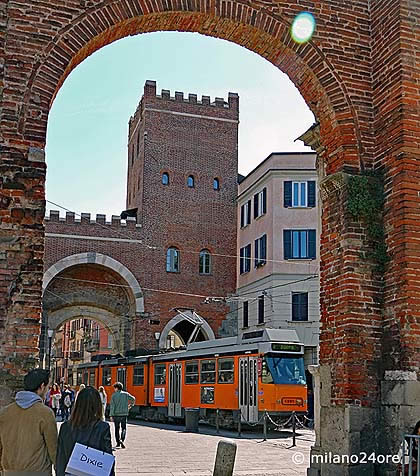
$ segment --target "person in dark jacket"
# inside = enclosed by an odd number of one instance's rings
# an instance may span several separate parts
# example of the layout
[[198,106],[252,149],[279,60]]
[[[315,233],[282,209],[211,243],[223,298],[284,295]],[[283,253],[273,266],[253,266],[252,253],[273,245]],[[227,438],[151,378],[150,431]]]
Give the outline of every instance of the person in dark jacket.
[[70,411],[72,404],[72,395],[69,389],[69,385],[64,385],[62,390],[60,402],[60,408],[63,422],[68,420],[70,415]]
[[[56,476],[65,476],[65,471],[72,452],[76,443],[80,443],[90,447],[107,453],[112,454],[112,448],[110,428],[108,423],[102,420],[103,412],[102,404],[99,393],[94,387],[89,386],[79,392],[72,414],[69,421],[62,423],[60,430],[58,440],[56,471]],[[115,468],[112,469],[111,476],[115,476]]]

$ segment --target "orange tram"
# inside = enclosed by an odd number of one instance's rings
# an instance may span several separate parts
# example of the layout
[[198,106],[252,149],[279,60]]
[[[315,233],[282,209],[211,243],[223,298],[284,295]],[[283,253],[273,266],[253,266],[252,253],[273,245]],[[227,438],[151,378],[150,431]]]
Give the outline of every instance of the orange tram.
[[217,410],[220,426],[233,426],[241,414],[242,423],[257,423],[265,412],[273,416],[289,416],[292,412],[303,413],[307,411],[307,391],[303,357],[304,349],[294,330],[264,329],[244,333],[238,336],[188,344],[186,349],[146,356],[130,357],[80,364],[77,369],[77,384],[83,383],[97,387],[104,386],[109,402],[113,391],[112,385],[118,381],[137,399],[131,415],[154,421],[183,418],[185,408],[200,408],[200,416],[215,424]]

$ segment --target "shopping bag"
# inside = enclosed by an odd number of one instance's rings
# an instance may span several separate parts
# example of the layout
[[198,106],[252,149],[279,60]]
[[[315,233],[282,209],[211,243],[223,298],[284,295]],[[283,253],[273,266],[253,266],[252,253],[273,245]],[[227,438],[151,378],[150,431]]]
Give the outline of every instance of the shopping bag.
[[65,472],[71,475],[80,476],[109,476],[111,472],[115,459],[113,455],[109,454],[79,443],[76,443],[70,458]]

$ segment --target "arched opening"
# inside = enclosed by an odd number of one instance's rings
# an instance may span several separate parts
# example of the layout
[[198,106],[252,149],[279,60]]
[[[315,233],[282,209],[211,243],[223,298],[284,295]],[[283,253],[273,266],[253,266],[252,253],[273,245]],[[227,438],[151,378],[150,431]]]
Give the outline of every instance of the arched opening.
[[51,327],[47,330],[43,354],[40,359],[42,367],[50,370],[52,380],[58,383],[67,383],[71,386],[76,385],[78,378],[78,365],[92,361],[99,361],[114,356],[121,355],[120,343],[121,331],[119,324],[108,324],[113,321],[111,313],[96,308],[92,306],[79,306],[68,309],[61,309],[48,316],[47,322]]
[[[45,356],[49,352],[48,331],[56,332],[64,327],[64,333],[71,333],[73,342],[68,343],[68,352],[82,353],[82,342],[83,350],[89,346],[92,353],[112,349],[113,353],[121,353],[131,347],[132,335],[132,327],[137,315],[144,311],[142,293],[137,281],[131,273],[115,260],[101,254],[80,254],[70,256],[54,264],[44,275],[43,318],[40,342],[40,359],[45,362]],[[82,322],[82,331],[76,340],[76,331],[80,331],[80,322]],[[96,322],[102,323],[100,329],[91,323]],[[105,332],[113,337],[110,341],[104,334]],[[78,349],[71,349],[71,345],[78,345]]]
[[[389,122],[387,114],[377,116],[377,109],[393,111],[402,104],[391,107],[380,97],[384,90],[372,85],[382,76],[373,60],[372,33],[373,25],[369,5],[359,5],[351,11],[356,23],[363,26],[351,45],[336,25],[337,12],[331,12],[330,1],[312,2],[314,13],[322,18],[315,41],[298,45],[290,39],[289,29],[294,17],[301,9],[301,1],[256,3],[230,1],[222,2],[142,2],[135,0],[114,0],[85,8],[85,2],[74,8],[72,20],[64,19],[52,8],[50,26],[40,43],[33,46],[33,60],[25,63],[25,74],[16,79],[14,67],[5,69],[6,83],[14,86],[4,90],[4,103],[13,105],[4,112],[5,151],[10,161],[22,168],[15,173],[23,172],[23,160],[29,159],[39,174],[35,179],[22,177],[24,202],[20,198],[9,206],[9,196],[2,200],[11,211],[6,215],[14,227],[20,232],[25,253],[15,253],[13,237],[7,245],[13,252],[11,256],[13,285],[3,292],[12,294],[17,289],[22,295],[34,285],[32,281],[21,280],[20,273],[29,264],[40,272],[43,265],[33,258],[42,254],[43,231],[41,225],[43,206],[44,168],[43,160],[48,114],[54,97],[70,72],[92,53],[117,40],[130,35],[163,30],[196,32],[232,41],[259,54],[287,74],[299,90],[320,123],[319,149],[324,153],[317,159],[321,178],[328,176],[323,185],[323,241],[325,245],[321,283],[323,295],[322,313],[324,346],[321,355],[329,369],[325,369],[332,383],[331,406],[355,405],[344,414],[342,428],[350,420],[367,420],[355,407],[366,406],[377,401],[379,360],[380,332],[367,326],[364,317],[368,314],[374,317],[368,321],[382,322],[381,306],[376,304],[376,287],[374,299],[365,297],[366,273],[355,265],[362,245],[350,235],[351,223],[347,216],[345,189],[348,174],[357,174],[376,153],[379,160],[390,151],[375,150],[376,130]],[[22,314],[19,301],[7,297],[6,302],[4,334],[6,353],[11,350],[16,339],[16,315]],[[360,337],[359,346],[371,341],[366,357],[354,343]],[[10,21],[7,28],[19,30],[19,22]],[[352,385],[352,375],[357,372],[358,384]],[[11,58],[14,46],[5,45]],[[34,315],[34,307],[31,301],[27,306]],[[354,289],[349,289],[353,278],[357,283]],[[19,12],[24,21],[29,12]],[[39,214],[30,215],[30,210],[41,210]],[[36,226],[25,228],[28,220]],[[380,16],[372,5],[372,15]],[[405,263],[409,252],[403,251]],[[384,134],[391,129],[383,126]],[[357,304],[351,301],[356,294]],[[356,277],[351,276],[356,266]],[[350,7],[343,4],[344,12]]]
[[161,333],[159,339],[159,349],[166,349],[184,347],[191,342],[199,342],[216,338],[215,337],[214,332],[204,318],[203,318],[191,310],[181,311],[168,322]]

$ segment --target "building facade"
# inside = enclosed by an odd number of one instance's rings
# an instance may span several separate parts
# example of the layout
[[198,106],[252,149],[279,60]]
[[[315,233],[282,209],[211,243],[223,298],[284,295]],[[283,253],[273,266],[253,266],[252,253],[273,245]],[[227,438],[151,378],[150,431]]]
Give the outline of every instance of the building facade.
[[238,187],[238,254],[240,258],[237,269],[238,321],[238,333],[249,328],[269,327],[289,329],[295,329],[305,346],[305,366],[316,364],[318,359],[319,328],[319,220],[317,197],[317,175],[315,167],[316,153],[273,153],[242,180]]
[[51,368],[54,372],[54,377],[57,382],[63,381],[72,384],[77,382],[77,365],[80,363],[90,362],[92,358],[114,354],[115,352],[113,336],[102,324],[96,321],[81,318],[66,322],[56,331],[51,351]]
[[238,156],[239,97],[231,92],[227,101],[217,97],[212,103],[207,95],[198,100],[197,95],[178,92],[173,96],[166,89],[157,94],[155,81],[146,81],[142,98],[129,124],[128,149],[127,210],[107,221],[105,215],[97,215],[93,221],[88,213],[79,217],[67,211],[65,218],[53,210],[46,221],[44,292],[43,296],[44,334],[47,328],[57,329],[67,321],[85,319],[101,322],[113,335],[115,351],[121,353],[134,349],[143,350],[161,348],[187,342],[195,328],[199,325],[198,340],[226,334],[221,324],[231,312],[230,305],[205,298],[215,296],[229,296],[235,292],[236,236],[236,200]]

